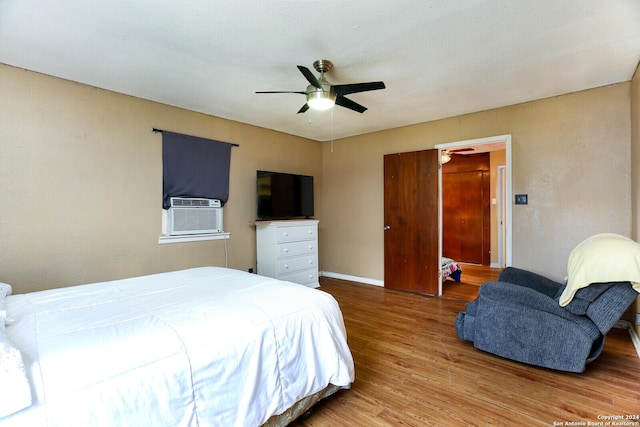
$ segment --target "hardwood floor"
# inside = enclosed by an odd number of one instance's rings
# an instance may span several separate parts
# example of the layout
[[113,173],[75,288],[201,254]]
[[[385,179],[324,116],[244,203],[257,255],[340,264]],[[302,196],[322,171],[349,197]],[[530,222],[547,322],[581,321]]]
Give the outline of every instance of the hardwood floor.
[[608,336],[603,354],[581,374],[564,373],[517,363],[475,349],[472,344],[458,339],[454,325],[456,314],[464,308],[465,300],[458,297],[431,297],[334,279],[321,278],[321,289],[333,295],[341,306],[356,370],[356,379],[351,389],[341,391],[318,404],[308,419],[298,421],[293,425],[302,426],[550,426],[604,421],[599,416],[624,415],[640,415],[640,361],[626,331],[616,329]]
[[460,282],[456,282],[452,279],[448,279],[443,282],[443,297],[462,299],[469,302],[477,297],[479,286],[486,282],[497,280],[502,269],[470,264],[459,264],[462,271]]

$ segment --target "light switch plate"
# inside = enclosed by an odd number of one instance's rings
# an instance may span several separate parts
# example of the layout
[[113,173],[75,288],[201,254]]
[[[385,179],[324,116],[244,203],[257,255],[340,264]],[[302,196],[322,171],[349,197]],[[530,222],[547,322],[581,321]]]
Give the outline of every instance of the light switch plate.
[[528,204],[528,195],[526,194],[516,194],[515,197],[515,204],[518,205],[524,205]]

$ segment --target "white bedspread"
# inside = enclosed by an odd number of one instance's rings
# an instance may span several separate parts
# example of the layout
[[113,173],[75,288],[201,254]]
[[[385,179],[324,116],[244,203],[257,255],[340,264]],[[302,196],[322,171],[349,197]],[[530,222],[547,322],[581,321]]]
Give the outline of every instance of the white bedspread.
[[326,292],[239,271],[213,267],[205,267],[156,275],[11,296],[7,301],[7,313],[15,320],[7,329],[7,335],[21,351],[32,387],[33,405],[11,416],[0,419],[0,426],[168,426],[259,426],[272,415],[282,413],[295,402],[332,384],[348,388],[354,379],[354,368],[341,313],[335,300]]

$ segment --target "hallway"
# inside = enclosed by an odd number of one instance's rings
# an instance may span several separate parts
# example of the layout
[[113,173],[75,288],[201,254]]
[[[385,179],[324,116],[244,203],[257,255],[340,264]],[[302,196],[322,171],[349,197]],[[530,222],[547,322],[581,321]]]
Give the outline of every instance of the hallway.
[[443,282],[443,298],[457,299],[467,301],[471,301],[477,297],[479,288],[483,283],[497,280],[502,269],[500,268],[494,268],[487,266],[459,263],[462,270],[461,279],[459,283],[449,279]]

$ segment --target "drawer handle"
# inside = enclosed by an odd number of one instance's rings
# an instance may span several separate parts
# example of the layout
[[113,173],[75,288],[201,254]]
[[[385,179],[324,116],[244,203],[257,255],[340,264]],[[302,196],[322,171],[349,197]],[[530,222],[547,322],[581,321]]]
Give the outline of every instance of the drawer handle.
[[313,246],[311,245],[309,245],[309,249],[312,250],[313,248]]
[[284,232],[284,236],[288,236],[288,232]]
[[288,247],[287,249],[286,247],[284,250],[285,253],[288,253],[289,251]]
[[288,265],[284,265],[284,268],[287,269],[290,267]]
[[313,260],[309,260],[308,262],[309,264],[313,264]]

